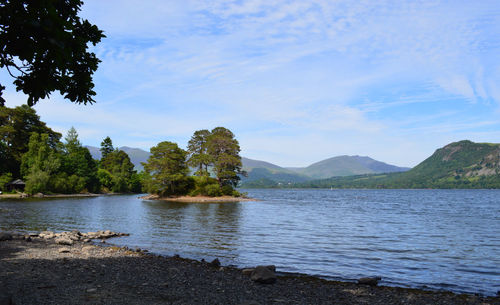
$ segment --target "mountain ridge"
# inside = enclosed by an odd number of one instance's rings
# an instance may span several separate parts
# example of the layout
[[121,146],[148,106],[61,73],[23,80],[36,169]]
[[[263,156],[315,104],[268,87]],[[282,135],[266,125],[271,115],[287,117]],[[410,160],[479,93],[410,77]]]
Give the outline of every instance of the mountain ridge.
[[360,175],[347,177],[335,177],[328,179],[322,179],[293,185],[293,187],[345,188],[461,188],[500,188],[500,144],[494,143],[477,143],[467,140],[463,140],[448,144],[438,149],[430,156],[409,171],[397,173]]
[[[285,168],[269,162],[242,157],[242,168],[248,173],[248,177],[242,177],[242,183],[254,181],[262,179],[267,179],[276,183],[296,183],[308,181],[319,178],[337,176],[345,176],[358,174],[377,173],[383,172],[387,168],[387,172],[396,171],[404,171],[406,168],[399,167],[381,162],[368,157],[359,156],[355,156],[339,156],[330,158],[314,163],[307,167]],[[143,169],[141,163],[147,161],[150,153],[142,149],[125,146],[117,148],[126,152],[135,166],[135,169],[139,171]],[[99,160],[101,157],[101,153],[98,147],[92,146],[84,146],[88,148],[93,158]],[[343,161],[342,170],[334,169],[339,166],[339,160]],[[373,164],[379,165],[379,169],[374,169],[370,167]],[[345,165],[350,163],[350,168]],[[318,166],[320,170],[315,170]]]

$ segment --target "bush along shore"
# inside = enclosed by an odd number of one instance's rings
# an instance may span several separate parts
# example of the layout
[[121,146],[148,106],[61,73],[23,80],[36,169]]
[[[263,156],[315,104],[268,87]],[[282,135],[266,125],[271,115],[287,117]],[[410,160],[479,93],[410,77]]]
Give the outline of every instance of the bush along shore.
[[82,233],[77,231],[57,233],[45,231],[38,234],[28,234],[0,233],[0,304],[248,304],[458,304],[500,304],[500,298],[401,288],[377,286],[378,278],[364,278],[355,283],[329,281],[307,276],[276,275],[276,266],[260,266],[242,269],[222,266],[217,258],[210,262],[185,259],[176,255],[172,257],[158,256],[139,249],[91,244],[92,240],[102,240],[127,234],[105,231]]

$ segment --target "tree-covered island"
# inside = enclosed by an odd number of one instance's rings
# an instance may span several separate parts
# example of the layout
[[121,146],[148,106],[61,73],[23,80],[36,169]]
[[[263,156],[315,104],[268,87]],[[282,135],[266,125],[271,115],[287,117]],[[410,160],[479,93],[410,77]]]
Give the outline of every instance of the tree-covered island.
[[180,149],[176,143],[165,141],[151,148],[151,157],[143,164],[145,171],[143,184],[145,191],[163,198],[169,198],[181,196],[199,197],[197,196],[216,197],[226,196],[233,197],[243,196],[235,189],[240,179],[239,175],[243,175],[239,144],[231,131],[223,127],[217,127],[212,130],[200,130],[195,132],[189,141],[187,150]]
[[42,121],[33,108],[25,105],[13,108],[0,106],[0,192],[12,191],[8,184],[18,179],[25,183],[24,192],[31,195],[38,194],[124,193],[149,193],[161,197],[198,196],[218,197],[222,196],[241,197],[240,193],[234,189],[243,173],[239,144],[232,132],[224,127],[218,127],[211,130],[200,130],[195,132],[188,144],[187,150],[180,148],[176,143],[164,141],[151,148],[151,155],[144,165],[144,171],[137,172],[127,153],[114,147],[110,136],[102,140],[100,149],[101,155],[100,161],[93,159],[89,149],[81,144],[76,130],[72,126],[63,139],[61,134],[51,129]]

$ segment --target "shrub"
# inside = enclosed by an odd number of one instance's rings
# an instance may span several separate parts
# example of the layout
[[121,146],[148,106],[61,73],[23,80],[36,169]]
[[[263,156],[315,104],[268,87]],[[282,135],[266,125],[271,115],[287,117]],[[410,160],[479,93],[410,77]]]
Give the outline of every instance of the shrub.
[[217,184],[210,184],[205,187],[206,194],[205,194],[206,196],[215,197],[220,196],[222,195],[222,191],[219,185]]
[[223,186],[222,186],[221,190],[223,194],[223,195],[232,196],[234,190],[232,186],[230,185],[225,185]]
[[0,176],[0,191],[7,191],[6,184],[12,181],[12,174],[10,173],[5,173]]

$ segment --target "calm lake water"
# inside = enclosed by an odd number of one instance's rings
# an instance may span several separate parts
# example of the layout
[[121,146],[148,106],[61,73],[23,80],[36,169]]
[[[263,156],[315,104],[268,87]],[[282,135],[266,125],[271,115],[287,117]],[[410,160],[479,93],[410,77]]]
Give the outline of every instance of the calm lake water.
[[390,285],[437,289],[493,295],[500,289],[500,190],[246,190],[257,202],[199,204],[146,201],[130,195],[91,198],[28,200],[0,200],[0,229],[17,231],[66,230],[94,231],[103,229],[131,233],[131,236],[112,239],[110,243],[147,249],[155,253],[210,260],[217,257],[226,265],[249,266],[260,264],[276,264],[279,271],[304,273],[332,279],[353,280],[363,276],[381,276],[385,285]]

